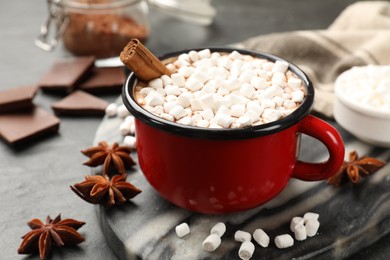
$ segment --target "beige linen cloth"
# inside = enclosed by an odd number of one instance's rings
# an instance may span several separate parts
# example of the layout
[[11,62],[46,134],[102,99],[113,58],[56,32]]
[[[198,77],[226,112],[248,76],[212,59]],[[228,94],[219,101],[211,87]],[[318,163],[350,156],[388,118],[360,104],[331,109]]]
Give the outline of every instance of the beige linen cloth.
[[335,80],[339,74],[353,66],[360,66],[369,64],[386,65],[390,65],[390,2],[386,1],[368,1],[366,2],[358,2],[347,7],[331,25],[328,29],[324,30],[306,31],[299,31],[269,34],[251,38],[241,43],[240,47],[271,53],[292,62],[301,68],[311,79],[316,90],[314,110],[328,117],[333,117],[334,92],[333,92]]

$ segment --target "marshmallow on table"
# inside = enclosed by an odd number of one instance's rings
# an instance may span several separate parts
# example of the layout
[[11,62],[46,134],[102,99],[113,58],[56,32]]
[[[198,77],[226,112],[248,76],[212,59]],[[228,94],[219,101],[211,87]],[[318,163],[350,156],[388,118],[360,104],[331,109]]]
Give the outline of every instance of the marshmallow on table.
[[288,234],[284,234],[276,237],[274,241],[276,246],[280,249],[287,248],[293,246],[294,242],[293,238]]
[[120,105],[117,109],[117,113],[118,117],[123,118],[124,118],[130,115],[130,113],[125,106],[126,105],[121,104],[123,105]]
[[132,134],[134,128],[134,124],[132,124],[132,123],[128,121],[125,121],[120,124],[119,130],[122,136],[126,136],[127,135]]
[[190,233],[190,229],[187,223],[183,223],[181,224],[176,226],[175,229],[177,236],[181,237],[180,238],[185,236],[189,234]]
[[213,226],[210,232],[210,234],[215,234],[221,237],[222,237],[226,230],[226,226],[223,222],[219,222]]
[[237,232],[236,230],[234,237],[235,241],[240,242],[251,241],[251,234],[247,232],[239,230]]
[[238,256],[239,254],[240,259],[246,260],[250,259],[253,255],[255,248],[255,247],[253,243],[249,241],[244,241],[241,245],[239,249]]
[[304,214],[303,218],[305,223],[309,220],[311,219],[316,220],[318,220],[319,216],[319,214],[311,212],[308,212]]
[[294,235],[296,240],[301,241],[305,240],[307,237],[306,229],[304,225],[302,224],[297,224],[294,228]]
[[312,237],[316,235],[320,225],[319,221],[314,219],[310,219],[305,223],[306,233],[308,237]]
[[268,247],[270,240],[269,236],[261,229],[256,229],[253,234],[253,237],[256,242],[261,246],[264,247]]
[[203,241],[202,245],[205,251],[211,252],[216,250],[220,245],[221,243],[221,239],[219,235],[215,234],[211,234]]
[[295,216],[297,217],[293,217],[291,220],[290,225],[290,230],[293,232],[295,232],[295,227],[298,225],[303,225],[304,223],[304,219],[301,217]]
[[117,115],[117,111],[118,107],[117,104],[113,103],[112,103],[108,105],[105,110],[105,114],[110,117],[113,117]]
[[131,149],[136,149],[136,138],[134,136],[128,135],[127,137],[126,135],[123,141],[123,146],[125,146]]

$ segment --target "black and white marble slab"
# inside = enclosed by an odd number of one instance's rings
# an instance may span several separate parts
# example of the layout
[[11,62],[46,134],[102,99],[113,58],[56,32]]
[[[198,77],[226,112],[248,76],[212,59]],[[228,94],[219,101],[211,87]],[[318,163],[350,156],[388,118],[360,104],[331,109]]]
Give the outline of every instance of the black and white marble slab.
[[[357,186],[348,185],[342,188],[336,188],[324,182],[305,182],[293,179],[283,191],[276,198],[257,208],[243,212],[221,215],[208,215],[195,213],[176,207],[159,196],[147,182],[138,166],[128,172],[128,181],[142,189],[142,193],[125,206],[108,210],[97,206],[96,211],[102,229],[110,246],[120,259],[174,259],[239,259],[238,255],[239,243],[234,241],[234,231],[243,230],[251,233],[258,228],[263,228],[272,239],[268,248],[263,248],[256,244],[255,251],[252,259],[339,259],[348,258],[379,240],[390,232],[390,163],[378,172]],[[293,247],[279,250],[272,241],[278,235],[287,233],[293,236],[289,228],[290,219],[295,216],[301,216],[308,211],[320,214],[319,220],[321,224],[317,235],[304,241],[295,241]],[[373,147],[358,141],[335,125],[341,133],[346,146],[346,154],[353,149],[361,155],[371,155],[388,162],[390,158],[390,150]],[[118,118],[105,118],[96,133],[95,141],[122,142],[123,138],[118,129],[122,120]],[[300,154],[302,159],[312,161],[321,161],[327,158],[327,153],[321,143],[304,135]],[[226,223],[227,231],[222,238],[221,246],[211,254],[202,250],[202,242],[208,235],[212,226],[219,221]],[[176,237],[175,226],[186,221],[192,232],[184,238]],[[364,258],[370,258],[365,253]]]

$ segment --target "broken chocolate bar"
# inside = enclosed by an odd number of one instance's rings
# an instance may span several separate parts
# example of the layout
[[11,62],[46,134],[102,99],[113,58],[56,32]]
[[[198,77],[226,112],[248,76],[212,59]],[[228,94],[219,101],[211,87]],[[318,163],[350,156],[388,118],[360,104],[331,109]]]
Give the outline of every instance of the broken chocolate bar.
[[91,95],[83,91],[79,90],[72,93],[59,101],[52,104],[52,108],[57,115],[78,116],[101,116],[105,114],[105,109],[109,104],[104,100]]
[[93,68],[90,76],[83,81],[78,87],[80,89],[90,93],[99,94],[105,93],[107,94],[120,92],[125,80],[124,72],[122,67],[110,67],[106,68]]
[[58,132],[59,124],[60,123],[59,119],[52,114],[39,107],[34,107],[31,111],[27,112],[20,113],[4,114],[0,114],[0,135],[7,143],[15,145],[19,144],[22,142],[36,138],[44,135]]
[[60,60],[54,63],[51,68],[43,77],[40,81],[39,84],[40,87],[45,90],[53,90],[67,92],[71,92],[76,86],[79,83],[90,73],[92,68],[94,64],[95,58],[91,56],[86,57],[76,57]]
[[32,109],[33,105],[32,101],[35,96],[37,92],[38,88],[37,86],[25,86],[23,87],[19,87],[10,89],[0,92],[0,113],[9,112],[14,112],[22,110]]

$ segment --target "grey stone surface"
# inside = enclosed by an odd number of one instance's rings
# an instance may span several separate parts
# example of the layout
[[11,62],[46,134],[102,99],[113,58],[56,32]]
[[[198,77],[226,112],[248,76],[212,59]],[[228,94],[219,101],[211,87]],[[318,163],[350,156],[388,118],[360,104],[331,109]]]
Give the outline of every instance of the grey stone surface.
[[[16,251],[21,241],[20,237],[29,230],[26,222],[35,217],[43,219],[49,214],[53,217],[60,212],[65,219],[69,217],[88,222],[80,231],[88,239],[78,247],[54,252],[53,259],[115,259],[115,255],[111,252],[101,231],[95,212],[95,207],[82,201],[70,191],[69,184],[82,181],[83,175],[90,173],[89,169],[81,164],[85,159],[78,151],[91,145],[97,128],[101,121],[101,118],[62,118],[59,134],[28,144],[18,149],[14,149],[0,142],[0,259],[21,259],[26,257],[17,255]],[[294,1],[252,0],[216,0],[212,3],[217,7],[218,15],[214,24],[208,28],[181,22],[164,14],[151,10],[150,18],[152,34],[147,44],[150,49],[157,54],[179,49],[206,46],[223,45],[238,42],[255,35],[280,31],[326,28],[343,9],[355,0],[337,1],[339,0],[322,1],[298,0]],[[51,53],[46,53],[34,46],[33,41],[39,31],[39,27],[46,17],[45,1],[30,1],[15,0],[11,1],[0,1],[0,89],[36,83],[56,58],[70,55],[60,48]],[[49,110],[52,102],[58,100],[59,96],[39,93],[34,102]],[[385,256],[390,254],[379,245],[370,250],[362,252],[362,256],[370,256],[374,250]],[[102,97],[109,101],[115,100],[117,95]],[[35,256],[26,259],[39,259]]]

